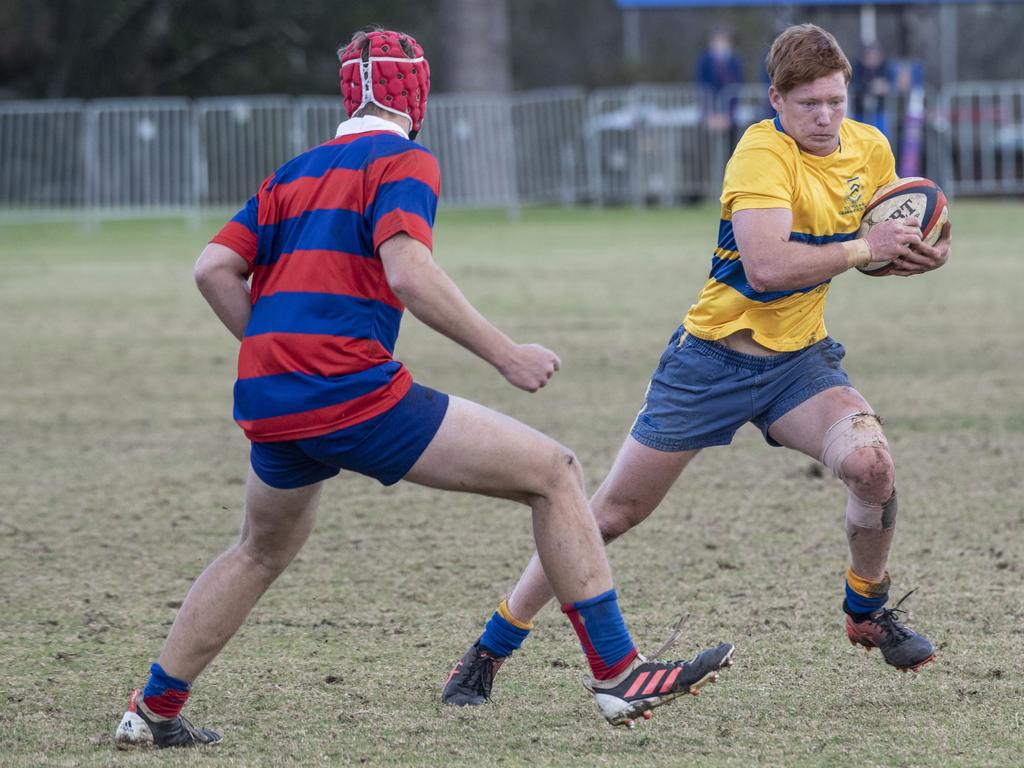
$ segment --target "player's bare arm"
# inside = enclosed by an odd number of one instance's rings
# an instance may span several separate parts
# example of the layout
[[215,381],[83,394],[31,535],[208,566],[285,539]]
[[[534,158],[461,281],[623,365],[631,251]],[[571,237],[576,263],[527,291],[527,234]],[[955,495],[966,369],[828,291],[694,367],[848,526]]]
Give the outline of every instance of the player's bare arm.
[[755,290],[761,292],[798,289],[826,281],[858,264],[865,264],[871,261],[886,261],[908,256],[912,248],[921,244],[920,231],[916,220],[906,219],[879,224],[863,239],[869,250],[862,262],[850,257],[856,255],[849,242],[814,245],[790,241],[793,213],[787,208],[741,210],[733,214],[732,223],[747,280]]
[[235,337],[241,341],[251,314],[251,305],[248,279],[250,270],[247,263],[238,253],[223,245],[211,242],[204,248],[195,265],[194,276],[198,288],[217,316]]
[[421,242],[405,234],[399,234],[384,242],[378,250],[390,288],[418,319],[493,365],[512,385],[533,393],[543,387],[560,366],[560,361],[556,354],[538,344],[517,344],[493,325],[471,304],[441,267],[435,262],[429,249]]
[[911,276],[936,269],[944,265],[948,260],[951,247],[951,223],[947,222],[943,227],[938,241],[932,247],[923,242],[921,242],[909,249],[907,254],[895,260],[893,269],[890,274],[898,276]]

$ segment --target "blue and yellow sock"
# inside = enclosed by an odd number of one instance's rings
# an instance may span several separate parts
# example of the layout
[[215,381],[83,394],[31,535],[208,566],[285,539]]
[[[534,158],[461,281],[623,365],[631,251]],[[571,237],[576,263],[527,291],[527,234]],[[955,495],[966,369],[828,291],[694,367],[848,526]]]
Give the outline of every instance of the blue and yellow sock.
[[623,672],[638,655],[617,603],[615,588],[589,599],[562,606],[562,611],[566,613],[578,635],[594,676],[598,680],[611,679]]
[[889,598],[890,577],[887,570],[881,582],[871,582],[858,576],[850,566],[847,571],[845,588],[846,598],[846,606],[849,613],[861,616],[865,616],[884,607]]
[[187,682],[168,675],[157,662],[151,665],[149,678],[143,692],[143,703],[150,712],[162,718],[174,719],[180,712],[190,695],[191,684]]
[[497,657],[506,657],[519,648],[534,626],[532,622],[524,622],[514,617],[509,609],[507,600],[502,600],[497,609],[485,626],[484,631],[479,640],[479,644]]

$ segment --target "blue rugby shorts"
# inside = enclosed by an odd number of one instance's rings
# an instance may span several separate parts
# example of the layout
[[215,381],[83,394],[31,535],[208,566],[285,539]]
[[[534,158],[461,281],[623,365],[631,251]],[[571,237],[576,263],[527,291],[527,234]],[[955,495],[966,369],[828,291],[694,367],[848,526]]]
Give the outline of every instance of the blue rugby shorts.
[[426,449],[438,430],[447,410],[449,399],[447,394],[414,383],[406,394],[392,409],[354,426],[321,436],[291,441],[252,442],[250,458],[253,469],[263,482],[275,488],[288,489],[309,485],[335,476],[343,469],[373,477],[386,486],[395,484],[405,476]]
[[833,387],[852,386],[841,364],[846,349],[830,337],[802,350],[765,356],[750,355],[735,351],[719,343],[704,340],[689,334],[680,325],[669,341],[652,376],[644,404],[631,429],[630,435],[643,445],[666,452],[675,452],[729,444],[738,429],[749,421],[760,429],[769,445],[779,446],[768,434],[769,427],[779,418],[817,393]]

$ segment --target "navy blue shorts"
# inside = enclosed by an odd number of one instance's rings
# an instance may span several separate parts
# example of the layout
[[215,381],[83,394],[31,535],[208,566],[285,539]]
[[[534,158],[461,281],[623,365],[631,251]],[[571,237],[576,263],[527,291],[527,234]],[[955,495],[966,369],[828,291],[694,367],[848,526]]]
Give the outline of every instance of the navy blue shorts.
[[672,336],[651,379],[645,402],[631,429],[631,436],[639,442],[658,451],[675,452],[729,444],[737,430],[745,423],[752,422],[761,430],[770,445],[779,445],[767,435],[769,427],[779,418],[817,393],[833,387],[851,385],[841,364],[845,351],[842,345],[829,337],[803,350],[766,356],[743,354],[718,343],[704,340],[689,334],[678,344],[684,330],[681,326]]
[[309,485],[335,476],[343,469],[367,475],[388,486],[396,483],[406,475],[433,439],[445,415],[450,400],[447,394],[413,383],[406,395],[391,409],[357,425],[321,436],[291,441],[251,443],[251,463],[255,472],[265,484],[281,489],[290,489]]

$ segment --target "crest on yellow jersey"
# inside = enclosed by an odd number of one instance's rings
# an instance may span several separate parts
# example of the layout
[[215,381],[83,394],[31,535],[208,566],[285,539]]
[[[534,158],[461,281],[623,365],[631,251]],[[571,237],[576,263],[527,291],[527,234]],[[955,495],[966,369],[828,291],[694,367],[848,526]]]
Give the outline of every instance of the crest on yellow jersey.
[[846,179],[847,193],[845,197],[842,215],[863,211],[865,204],[862,198],[863,187],[861,178],[859,176]]

